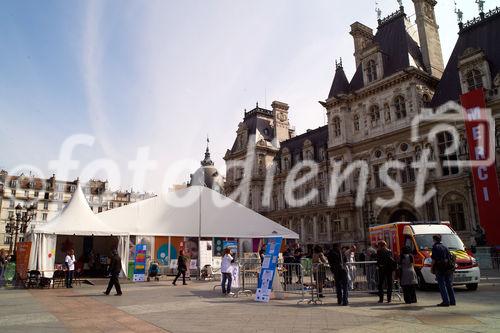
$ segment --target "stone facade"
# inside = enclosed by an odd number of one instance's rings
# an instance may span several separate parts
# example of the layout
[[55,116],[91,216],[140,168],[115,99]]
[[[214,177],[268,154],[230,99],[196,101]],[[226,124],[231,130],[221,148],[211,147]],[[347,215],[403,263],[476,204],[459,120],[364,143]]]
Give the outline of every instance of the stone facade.
[[[341,61],[337,66],[329,97],[322,103],[328,118],[328,124],[295,137],[291,130],[288,135],[275,135],[289,129],[287,105],[285,115],[281,116],[286,125],[280,125],[279,109],[267,110],[257,108],[245,114],[244,121],[238,125],[237,137],[231,149],[225,155],[227,166],[226,192],[230,194],[247,182],[250,189],[250,197],[239,196],[240,202],[299,233],[301,242],[309,246],[334,242],[349,243],[365,243],[368,225],[400,221],[449,220],[468,246],[473,242],[474,229],[478,222],[472,179],[469,169],[446,167],[446,160],[469,159],[463,124],[455,124],[461,139],[460,150],[446,156],[445,151],[452,141],[448,132],[439,132],[435,143],[411,139],[411,120],[427,108],[440,108],[447,100],[458,102],[460,94],[469,91],[474,82],[487,89],[488,106],[492,108],[498,125],[500,75],[490,72],[487,49],[469,49],[459,56],[459,72],[454,64],[449,64],[445,72],[445,80],[454,73],[459,78],[462,90],[444,98],[449,89],[439,83],[444,71],[433,0],[414,0],[416,13],[416,27],[407,19],[403,8],[379,22],[377,35],[371,29],[358,22],[351,25],[357,69],[352,79],[348,82]],[[341,162],[346,165],[354,161],[364,161],[368,164],[367,191],[361,207],[355,205],[361,174],[355,170],[341,187],[335,206],[328,205],[328,191],[335,162]],[[293,208],[285,199],[285,182],[296,163],[310,160],[316,163],[318,168],[314,178],[301,186],[294,195],[304,197],[316,188],[317,194],[305,205]],[[417,171],[411,163],[419,160],[424,148],[431,150],[430,160],[438,166],[430,171],[424,189],[435,187],[437,194],[419,208],[414,205]],[[401,161],[400,168],[389,170],[388,175],[402,186],[403,198],[395,208],[375,205],[376,198],[392,199],[394,192],[379,178],[379,171],[385,161]],[[231,160],[243,161],[248,154],[250,137],[255,148],[252,175],[245,175],[242,167],[231,167]],[[496,139],[497,157],[500,150],[500,137],[497,129]],[[426,134],[431,127],[427,123],[420,130]],[[276,101],[273,106],[286,104]],[[464,29],[462,39],[467,39]]]

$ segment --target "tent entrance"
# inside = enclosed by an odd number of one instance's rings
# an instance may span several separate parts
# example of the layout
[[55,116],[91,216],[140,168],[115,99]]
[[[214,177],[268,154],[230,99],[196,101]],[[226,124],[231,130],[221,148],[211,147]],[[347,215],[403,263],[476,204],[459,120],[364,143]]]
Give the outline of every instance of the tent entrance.
[[65,235],[58,235],[56,245],[55,267],[64,267],[64,261],[67,251],[71,249],[75,250],[75,257],[77,261],[75,266],[75,270],[80,271],[82,276],[87,277],[106,277],[109,266],[111,251],[118,248],[119,242],[119,238],[115,236],[87,236]]

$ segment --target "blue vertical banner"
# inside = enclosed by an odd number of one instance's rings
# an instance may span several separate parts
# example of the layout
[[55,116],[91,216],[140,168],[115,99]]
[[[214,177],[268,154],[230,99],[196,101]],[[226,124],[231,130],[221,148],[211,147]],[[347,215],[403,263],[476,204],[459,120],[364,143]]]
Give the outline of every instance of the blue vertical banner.
[[137,244],[136,246],[135,253],[134,268],[133,281],[136,282],[144,282],[145,280],[146,264],[146,259],[147,245],[145,244]]
[[266,239],[266,248],[258,281],[258,286],[256,292],[256,296],[255,300],[259,302],[269,302],[272,290],[273,281],[275,277],[282,240],[282,237],[274,237]]

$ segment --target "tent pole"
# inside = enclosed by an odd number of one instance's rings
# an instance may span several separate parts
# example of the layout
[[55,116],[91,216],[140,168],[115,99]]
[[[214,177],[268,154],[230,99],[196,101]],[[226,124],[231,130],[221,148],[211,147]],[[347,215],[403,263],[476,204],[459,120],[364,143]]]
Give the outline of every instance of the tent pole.
[[201,217],[202,211],[201,213],[202,205],[202,188],[200,185],[199,205],[199,215],[198,242],[198,256],[197,260],[198,274],[198,280],[201,280],[201,264],[200,260],[201,242]]

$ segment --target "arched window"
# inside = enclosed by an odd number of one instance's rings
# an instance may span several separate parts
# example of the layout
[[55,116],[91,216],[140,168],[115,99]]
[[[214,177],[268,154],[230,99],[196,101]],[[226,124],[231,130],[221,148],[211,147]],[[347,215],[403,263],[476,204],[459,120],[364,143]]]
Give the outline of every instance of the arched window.
[[484,87],[483,86],[482,72],[477,69],[473,69],[469,71],[468,71],[466,75],[467,87],[468,85],[468,91],[469,91]]
[[378,106],[374,105],[370,108],[370,118],[372,126],[373,127],[378,126],[380,121],[380,111]]
[[407,115],[406,105],[405,98],[401,96],[397,96],[394,101],[395,110],[396,118],[398,119],[402,119],[406,117]]
[[353,118],[354,131],[359,131],[360,127],[360,122],[359,115],[357,114],[355,114]]
[[445,131],[437,134],[439,159],[440,159],[443,177],[444,176],[454,175],[459,173],[459,170],[457,166],[452,166],[447,163],[454,161],[458,160],[457,152],[456,151],[450,154],[446,154],[447,148],[453,145],[453,137],[449,132]]
[[333,133],[335,137],[339,137],[341,136],[340,119],[339,117],[335,116],[332,121]]
[[415,151],[415,155],[416,161],[419,161],[421,157],[422,153],[422,151],[421,147],[417,145],[417,147],[416,145],[414,149]]
[[285,157],[283,161],[283,165],[284,163],[283,168],[284,170],[288,170],[289,168],[289,161],[288,157]]
[[376,80],[377,80],[377,66],[375,60],[369,60],[366,64],[366,73],[368,82],[372,82]]
[[306,156],[308,160],[312,160],[314,159],[313,155],[313,151],[312,150],[308,150],[306,154]]
[[427,107],[426,108],[430,106],[430,102],[431,100],[429,95],[427,94],[423,94],[422,98],[423,106],[423,107]]

